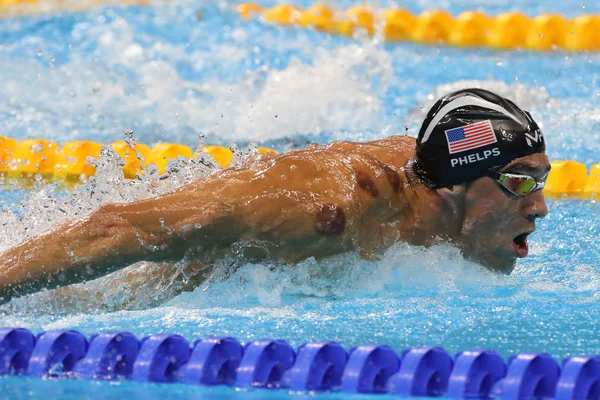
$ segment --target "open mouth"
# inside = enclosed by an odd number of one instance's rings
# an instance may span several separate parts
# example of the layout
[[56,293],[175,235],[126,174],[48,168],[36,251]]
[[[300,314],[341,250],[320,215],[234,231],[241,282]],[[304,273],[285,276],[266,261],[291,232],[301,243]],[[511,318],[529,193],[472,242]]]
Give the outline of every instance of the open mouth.
[[524,233],[517,236],[513,239],[513,249],[514,247],[516,253],[519,258],[523,258],[527,256],[528,254],[528,246],[527,237],[529,236],[530,232],[526,232],[528,233]]

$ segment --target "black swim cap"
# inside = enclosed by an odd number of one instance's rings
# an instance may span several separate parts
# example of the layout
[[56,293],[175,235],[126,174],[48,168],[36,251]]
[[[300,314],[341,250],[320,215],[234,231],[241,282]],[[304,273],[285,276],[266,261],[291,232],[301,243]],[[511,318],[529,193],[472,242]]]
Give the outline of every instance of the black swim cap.
[[417,139],[415,171],[429,185],[437,188],[450,186],[456,184],[467,183],[486,175],[489,171],[497,169],[518,158],[545,151],[545,143],[541,130],[528,112],[524,111],[511,101],[486,90],[474,88],[456,91],[443,97],[435,103],[428,113],[422,125]]

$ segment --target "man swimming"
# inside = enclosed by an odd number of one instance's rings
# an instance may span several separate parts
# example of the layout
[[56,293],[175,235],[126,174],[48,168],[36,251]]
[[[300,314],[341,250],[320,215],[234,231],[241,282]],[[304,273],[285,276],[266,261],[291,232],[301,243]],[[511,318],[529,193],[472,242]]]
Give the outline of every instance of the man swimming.
[[161,196],[125,204],[106,204],[86,218],[69,222],[28,240],[4,253],[0,262],[0,293],[5,300],[45,288],[53,288],[96,278],[140,261],[172,264],[185,258],[192,269],[208,265],[238,249],[249,259],[266,259],[285,264],[296,263],[308,257],[322,258],[355,249],[363,258],[374,259],[398,240],[423,247],[447,241],[459,248],[464,256],[494,271],[509,274],[518,259],[528,255],[527,236],[535,230],[535,221],[549,213],[541,190],[550,168],[542,133],[532,117],[509,100],[482,89],[467,89],[448,94],[436,102],[424,120],[417,138],[395,136],[367,143],[336,142],[320,147],[315,145],[277,155],[268,154],[249,161],[241,167],[226,169]]

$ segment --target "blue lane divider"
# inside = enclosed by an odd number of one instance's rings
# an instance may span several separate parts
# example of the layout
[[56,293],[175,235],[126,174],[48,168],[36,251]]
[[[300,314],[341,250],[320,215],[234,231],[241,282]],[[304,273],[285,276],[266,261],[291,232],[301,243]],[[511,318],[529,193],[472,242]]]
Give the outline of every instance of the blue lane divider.
[[294,391],[341,391],[349,393],[389,393],[409,397],[425,397],[446,396],[450,398],[525,400],[543,398],[561,400],[600,400],[600,356],[575,356],[564,360],[561,368],[555,359],[546,353],[529,353],[513,355],[507,363],[494,351],[481,349],[465,350],[452,357],[440,347],[422,347],[403,351],[401,358],[391,347],[384,345],[368,345],[355,347],[348,352],[337,342],[304,343],[295,351],[286,341],[267,339],[242,344],[230,337],[214,337],[196,340],[193,346],[180,335],[150,335],[139,340],[129,332],[109,332],[92,335],[89,340],[79,332],[71,330],[54,330],[33,335],[29,330],[21,328],[0,328],[0,375],[26,375],[36,377],[57,377],[73,379],[124,379],[153,382],[179,382],[197,385],[228,385],[243,388],[282,388]]
[[399,371],[391,377],[388,386],[389,392],[407,397],[435,397],[443,395],[447,391],[448,382],[453,366],[453,361],[451,357],[444,349],[437,347],[422,347],[405,351],[402,360],[402,364]]
[[112,333],[101,333],[92,337],[89,350],[83,359],[78,362],[74,369],[78,377],[86,379],[104,379],[109,380],[117,378],[129,378],[132,372],[134,363],[138,355],[140,344],[136,337],[130,333],[126,332],[116,332]]
[[222,338],[212,338],[197,340],[188,363],[182,367],[180,381],[191,384],[216,385],[232,385],[236,381],[237,371],[241,361],[243,353],[243,347],[237,340],[227,337]]
[[0,331],[0,375],[13,374],[21,374],[26,372],[28,365],[35,343],[35,336],[28,330],[20,328],[2,328]]
[[320,342],[318,343],[308,343],[301,345],[298,349],[296,361],[293,366],[285,372],[282,381],[282,386],[295,391],[319,391],[332,390],[340,388],[341,384],[342,375],[348,359],[348,354],[341,345],[335,342]]
[[28,367],[27,374],[34,377],[53,376],[59,376],[68,375],[73,370],[75,363],[84,357],[88,349],[88,341],[81,333],[71,330],[64,331],[60,330],[53,330],[45,332],[38,336],[36,343],[30,358]]
[[572,357],[565,360],[561,374],[557,384],[555,396],[557,400],[580,399],[600,399],[600,356],[594,357]]
[[467,398],[489,398],[493,387],[496,383],[506,375],[507,367],[505,362],[497,352],[490,350],[471,350],[457,353],[454,367],[449,382],[447,397],[456,399]]
[[533,353],[527,353],[514,356],[509,359],[508,371],[506,377],[496,383],[492,392],[496,395],[500,395],[504,399],[514,400],[548,398],[554,398],[555,390],[560,372],[560,368],[555,359],[548,354],[544,353],[539,354]]
[[137,381],[162,382],[173,382],[177,380],[179,368],[188,361],[190,354],[190,349],[189,342],[184,338],[178,335],[155,335],[143,338],[140,349],[132,370],[131,379]]
[[295,353],[292,347],[286,342],[282,340],[272,340],[267,339],[249,343],[247,343],[242,360],[238,369],[236,385],[243,388],[256,387],[264,387],[271,388],[280,386],[281,379],[285,371],[292,367],[295,359]]
[[358,346],[352,350],[342,378],[342,391],[353,393],[384,393],[386,390],[386,385],[390,376],[397,371],[400,366],[400,360],[396,353],[391,347],[384,345],[378,346],[374,345]]

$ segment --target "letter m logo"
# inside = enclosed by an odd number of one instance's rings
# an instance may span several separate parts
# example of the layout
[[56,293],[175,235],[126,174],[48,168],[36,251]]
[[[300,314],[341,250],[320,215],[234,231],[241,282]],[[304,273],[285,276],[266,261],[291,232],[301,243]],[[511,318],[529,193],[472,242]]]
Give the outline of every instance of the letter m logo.
[[526,141],[529,147],[533,147],[534,146],[533,142],[535,142],[535,144],[537,144],[543,140],[543,136],[541,132],[542,131],[536,130],[533,134],[527,133],[524,134],[526,139]]

